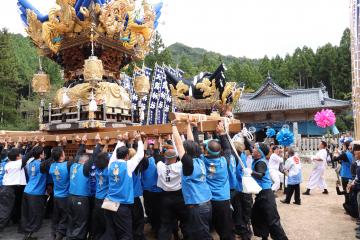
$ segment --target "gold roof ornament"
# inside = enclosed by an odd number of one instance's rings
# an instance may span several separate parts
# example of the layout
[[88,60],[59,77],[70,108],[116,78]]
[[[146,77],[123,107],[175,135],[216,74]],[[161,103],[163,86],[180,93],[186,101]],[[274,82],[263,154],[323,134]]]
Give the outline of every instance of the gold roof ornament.
[[[107,1],[103,4],[99,4],[99,0],[86,1],[76,0],[56,0],[55,6],[50,9],[47,15],[41,16],[37,10],[28,8],[20,2],[19,9],[22,13],[24,23],[27,25],[26,30],[29,36],[37,47],[42,50],[43,54],[57,61],[56,55],[61,56],[63,60],[59,62],[67,73],[67,68],[75,68],[74,64],[67,64],[65,59],[68,59],[69,55],[74,55],[72,48],[83,53],[83,61],[89,56],[86,50],[86,44],[89,44],[89,33],[92,27],[96,36],[97,48],[101,50],[103,56],[97,55],[100,59],[105,58],[109,59],[107,55],[114,51],[124,56],[121,60],[117,59],[111,60],[104,65],[105,70],[117,68],[124,66],[134,60],[142,60],[150,50],[149,46],[154,32],[158,24],[158,20],[161,14],[162,3],[151,5],[144,0],[139,9],[135,9],[135,0],[119,0]],[[71,69],[72,72],[77,69]]]

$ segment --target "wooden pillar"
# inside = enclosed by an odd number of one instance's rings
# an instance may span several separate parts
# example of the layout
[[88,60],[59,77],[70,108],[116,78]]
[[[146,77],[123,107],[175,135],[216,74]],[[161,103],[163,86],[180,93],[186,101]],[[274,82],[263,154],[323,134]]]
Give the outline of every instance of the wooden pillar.
[[352,0],[350,3],[350,11],[351,19],[350,23],[351,27],[350,26],[351,34],[351,56],[352,78],[352,97],[354,125],[355,139],[360,141],[360,61],[360,41],[359,37],[360,35],[359,12],[359,8],[358,4],[356,0]]
[[81,105],[80,100],[78,100],[77,105],[77,117],[78,121],[80,121],[81,115]]
[[49,125],[51,122],[51,117],[52,113],[51,115],[52,111],[52,105],[53,104],[49,103],[48,111],[49,111],[48,115],[49,121]]
[[103,121],[106,121],[107,119],[107,113],[106,104],[104,101],[103,106]]

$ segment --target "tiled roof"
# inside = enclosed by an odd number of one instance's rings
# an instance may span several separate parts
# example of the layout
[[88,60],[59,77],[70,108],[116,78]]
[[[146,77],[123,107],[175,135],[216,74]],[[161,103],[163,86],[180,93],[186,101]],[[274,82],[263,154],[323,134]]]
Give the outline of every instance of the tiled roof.
[[327,91],[323,88],[298,89],[292,90],[284,90],[272,81],[269,77],[260,89],[254,93],[244,93],[235,107],[234,112],[237,113],[262,112],[282,111],[299,109],[334,108],[345,108],[350,106],[351,102],[329,98]]

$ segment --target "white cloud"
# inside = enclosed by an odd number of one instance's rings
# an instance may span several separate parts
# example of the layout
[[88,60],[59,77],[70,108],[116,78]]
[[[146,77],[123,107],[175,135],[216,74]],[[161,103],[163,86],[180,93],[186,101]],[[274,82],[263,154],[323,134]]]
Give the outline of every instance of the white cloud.
[[[292,53],[296,47],[309,46],[314,49],[329,42],[333,44],[338,44],[344,29],[349,26],[349,2],[344,0],[304,0],[300,1],[290,0],[223,0],[219,1],[211,0],[164,0],[165,5],[160,22],[165,21],[165,25],[159,25],[159,30],[167,46],[177,41],[193,47],[199,47],[229,55],[259,58],[265,55],[272,56],[279,54],[283,57],[287,52]],[[7,27],[13,32],[25,34],[17,9],[16,0],[3,1],[0,13],[0,27]],[[33,5],[40,6],[42,11],[46,11],[54,0],[32,0]],[[154,3],[159,0],[150,0]]]

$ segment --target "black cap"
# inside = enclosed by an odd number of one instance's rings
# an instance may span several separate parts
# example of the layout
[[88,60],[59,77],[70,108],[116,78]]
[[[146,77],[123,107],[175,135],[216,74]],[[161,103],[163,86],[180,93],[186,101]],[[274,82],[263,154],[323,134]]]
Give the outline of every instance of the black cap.
[[353,151],[360,151],[360,141],[354,141],[353,144]]
[[258,143],[258,145],[261,151],[262,151],[265,156],[267,156],[269,153],[269,148],[266,144],[262,143]]

